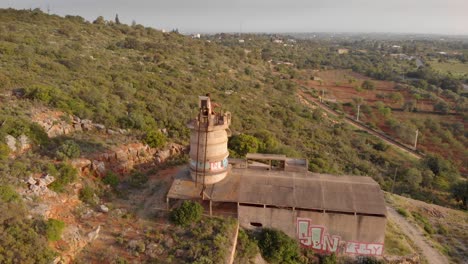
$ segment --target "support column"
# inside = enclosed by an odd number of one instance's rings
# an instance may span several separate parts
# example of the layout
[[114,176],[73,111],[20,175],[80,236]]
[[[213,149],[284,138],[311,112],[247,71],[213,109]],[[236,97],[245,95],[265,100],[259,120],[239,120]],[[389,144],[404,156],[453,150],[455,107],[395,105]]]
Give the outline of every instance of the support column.
[[212,201],[210,198],[209,203],[209,212],[211,218],[212,215]]

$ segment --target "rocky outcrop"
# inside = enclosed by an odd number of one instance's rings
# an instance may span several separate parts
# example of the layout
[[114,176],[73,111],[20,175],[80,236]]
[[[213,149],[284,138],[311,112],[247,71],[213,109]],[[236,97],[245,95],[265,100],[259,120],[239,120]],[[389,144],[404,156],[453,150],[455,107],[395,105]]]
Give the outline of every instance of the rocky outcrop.
[[26,135],[23,134],[16,138],[11,135],[6,135],[5,138],[5,142],[9,149],[10,149],[11,153],[13,156],[21,154],[29,150],[32,146],[29,139]]
[[49,190],[47,186],[56,180],[53,176],[46,174],[39,178],[35,178],[31,176],[25,181],[28,186],[27,190],[25,190],[24,194],[29,195],[41,196],[43,195],[54,196],[56,192]]
[[422,263],[418,254],[411,254],[413,255],[405,256],[384,256],[384,259],[385,263],[398,264],[417,264]]
[[113,148],[111,150],[101,153],[94,154],[88,159],[81,158],[72,160],[72,165],[78,169],[79,169],[82,174],[92,173],[97,176],[104,176],[108,170],[122,174],[127,173],[134,169],[135,167],[143,164],[150,165],[158,165],[170,158],[180,154],[186,149],[182,146],[177,144],[170,144],[165,148],[160,150],[152,148],[145,144],[141,143],[131,143]]
[[128,133],[128,130],[122,129],[112,129],[106,128],[106,126],[102,124],[95,123],[91,120],[87,119],[82,119],[78,117],[59,111],[52,110],[45,108],[37,109],[32,111],[32,121],[40,125],[45,130],[49,137],[55,137],[75,132],[90,131],[98,131],[109,134],[124,134]]

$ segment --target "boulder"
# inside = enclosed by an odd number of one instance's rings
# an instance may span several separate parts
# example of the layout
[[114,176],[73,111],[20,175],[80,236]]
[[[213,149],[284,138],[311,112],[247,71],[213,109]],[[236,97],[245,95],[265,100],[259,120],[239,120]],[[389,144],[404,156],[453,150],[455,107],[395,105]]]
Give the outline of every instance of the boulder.
[[105,125],[101,124],[94,124],[94,127],[99,130],[101,131],[105,131],[106,128]]
[[173,247],[174,243],[174,240],[170,237],[168,237],[164,242],[164,246],[169,249]]
[[26,182],[28,185],[35,185],[36,183],[36,181],[31,175]]
[[18,138],[19,150],[22,152],[31,148],[31,144],[29,138],[25,135],[23,134]]
[[96,160],[93,160],[92,163],[92,168],[96,173],[99,176],[104,176],[106,172],[106,166],[104,162]]
[[6,135],[5,138],[5,142],[6,144],[12,152],[15,152],[17,149],[16,143],[16,139],[12,136],[10,135]]
[[165,252],[164,251],[164,250],[159,244],[155,243],[150,243],[146,248],[145,254],[148,256],[152,258],[156,258]]
[[99,210],[104,213],[108,213],[109,212],[109,208],[105,205],[103,204],[99,206]]
[[90,242],[96,240],[99,236],[100,228],[100,224],[96,229],[87,234],[88,240]]

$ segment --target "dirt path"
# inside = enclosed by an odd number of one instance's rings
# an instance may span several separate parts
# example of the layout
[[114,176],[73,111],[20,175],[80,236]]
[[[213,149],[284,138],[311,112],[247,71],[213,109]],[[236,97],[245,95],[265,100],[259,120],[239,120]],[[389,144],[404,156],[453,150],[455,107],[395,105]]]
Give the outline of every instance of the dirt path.
[[407,235],[414,243],[420,250],[420,252],[425,259],[431,264],[442,264],[449,263],[446,257],[441,254],[426,241],[426,239],[420,229],[409,222],[402,216],[397,212],[396,212],[394,208],[388,206],[387,209],[388,213],[388,217],[400,227],[401,231]]
[[[420,159],[423,157],[410,148],[388,137],[382,135],[376,131],[372,130],[348,117],[345,117],[344,120],[347,123],[358,129],[363,130],[379,138],[385,142],[409,154],[415,158]],[[306,94],[299,90],[299,96],[308,100],[312,102],[326,112],[334,116],[340,115],[335,111],[311,96]]]

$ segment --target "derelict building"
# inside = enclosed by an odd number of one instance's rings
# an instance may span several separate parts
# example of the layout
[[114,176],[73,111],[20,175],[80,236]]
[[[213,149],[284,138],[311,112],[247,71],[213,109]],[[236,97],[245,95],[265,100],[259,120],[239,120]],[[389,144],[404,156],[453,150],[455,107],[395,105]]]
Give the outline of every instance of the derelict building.
[[168,202],[172,200],[201,199],[208,205],[210,214],[215,213],[228,214],[237,217],[241,226],[248,229],[265,227],[278,229],[297,239],[301,246],[308,247],[318,251],[350,254],[379,256],[383,253],[386,219],[386,207],[380,186],[370,177],[356,176],[337,176],[308,172],[308,160],[289,158],[283,155],[249,153],[245,159],[227,159],[227,137],[231,134],[228,129],[231,117],[229,113],[214,113],[209,97],[200,97],[200,111],[198,117],[188,124],[192,131],[189,170],[182,171],[177,175],[167,195]]

